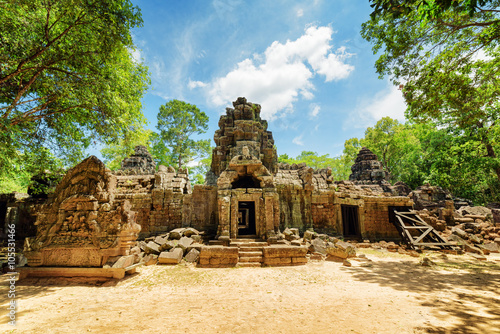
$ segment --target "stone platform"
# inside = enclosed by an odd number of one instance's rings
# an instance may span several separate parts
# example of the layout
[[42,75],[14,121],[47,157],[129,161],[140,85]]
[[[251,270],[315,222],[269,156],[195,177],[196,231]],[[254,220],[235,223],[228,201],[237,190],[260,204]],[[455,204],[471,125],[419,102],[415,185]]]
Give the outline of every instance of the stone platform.
[[121,279],[125,277],[125,274],[132,274],[136,272],[136,268],[143,264],[135,264],[125,268],[91,268],[69,267],[23,267],[17,268],[17,272],[19,272],[19,280],[30,277],[99,277]]
[[280,266],[302,265],[307,263],[307,248],[302,246],[274,245],[270,245],[266,242],[261,240],[250,238],[243,238],[239,239],[231,239],[228,246],[219,245],[212,243],[208,246],[201,247],[200,257],[198,265],[200,267],[213,268],[238,266],[243,267]]

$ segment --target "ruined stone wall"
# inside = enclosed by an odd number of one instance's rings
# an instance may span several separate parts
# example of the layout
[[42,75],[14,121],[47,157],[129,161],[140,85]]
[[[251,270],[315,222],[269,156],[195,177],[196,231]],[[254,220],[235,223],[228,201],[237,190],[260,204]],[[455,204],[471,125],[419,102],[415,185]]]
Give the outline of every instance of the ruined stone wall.
[[36,215],[45,200],[44,198],[35,198],[28,195],[14,192],[15,193],[4,194],[0,194],[0,239],[7,239],[7,235],[5,233],[8,225],[13,224],[16,226],[16,233],[15,235],[16,239],[23,239],[26,237],[31,237],[36,235],[36,228],[34,224],[36,220]]
[[309,228],[313,228],[321,233],[330,233],[335,234],[337,230],[336,225],[336,217],[335,208],[333,203],[334,191],[329,187],[332,181],[331,176],[331,169],[323,169],[315,170],[307,166],[303,163],[290,165],[285,163],[280,163],[278,171],[274,178],[279,196],[280,206],[280,229],[283,230],[288,227],[298,228],[303,231]]
[[39,208],[36,223],[37,230],[36,237],[25,239],[25,253],[29,266],[82,266],[93,267],[102,266],[109,256],[125,255],[137,237],[140,227],[135,221],[135,212],[131,210],[131,206],[129,200],[115,201],[117,179],[95,155],[83,160],[80,164],[69,170],[57,187],[52,198]]
[[207,235],[215,235],[217,230],[217,224],[218,220],[217,213],[217,188],[212,186],[195,185],[191,195],[185,195],[183,209],[183,219],[186,226],[188,225],[200,231],[204,231]]
[[389,207],[394,206],[399,206],[412,207],[413,201],[407,197],[363,197],[364,205],[364,228],[362,231],[363,238],[374,240],[399,240],[400,236],[395,226],[389,220]]
[[313,227],[315,232],[328,234],[333,235],[338,234],[337,221],[337,216],[338,214],[337,209],[334,203],[334,199],[335,195],[333,190],[329,191],[325,190],[323,191],[312,195],[311,210]]

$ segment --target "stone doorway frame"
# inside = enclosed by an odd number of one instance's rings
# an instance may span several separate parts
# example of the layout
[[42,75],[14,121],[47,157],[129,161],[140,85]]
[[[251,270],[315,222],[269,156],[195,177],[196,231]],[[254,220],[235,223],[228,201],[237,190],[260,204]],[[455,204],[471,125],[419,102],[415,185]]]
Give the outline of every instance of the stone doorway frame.
[[260,189],[253,189],[248,193],[245,191],[251,189],[236,189],[231,191],[231,216],[230,233],[230,237],[236,239],[239,235],[238,221],[239,213],[239,202],[254,202],[255,230],[255,234],[258,238],[263,233],[261,226],[263,222],[263,218],[261,214],[261,210],[263,207],[264,202],[262,190]]

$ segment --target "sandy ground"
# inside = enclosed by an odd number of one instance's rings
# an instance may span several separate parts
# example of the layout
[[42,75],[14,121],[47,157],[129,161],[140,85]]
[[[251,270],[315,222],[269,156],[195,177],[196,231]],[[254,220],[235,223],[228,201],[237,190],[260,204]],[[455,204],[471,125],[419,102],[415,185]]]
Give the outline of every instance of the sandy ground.
[[480,262],[467,256],[453,256],[443,259],[439,253],[426,254],[437,264],[431,267],[419,266],[417,258],[375,250],[361,249],[371,261],[352,261],[353,267],[344,267],[341,263],[313,261],[300,267],[203,269],[190,265],[141,267],[137,274],[131,275],[120,281],[86,282],[79,279],[27,279],[17,283],[17,327],[7,325],[7,289],[4,281],[0,290],[0,333],[271,333],[500,333],[500,256],[490,256],[487,262]]

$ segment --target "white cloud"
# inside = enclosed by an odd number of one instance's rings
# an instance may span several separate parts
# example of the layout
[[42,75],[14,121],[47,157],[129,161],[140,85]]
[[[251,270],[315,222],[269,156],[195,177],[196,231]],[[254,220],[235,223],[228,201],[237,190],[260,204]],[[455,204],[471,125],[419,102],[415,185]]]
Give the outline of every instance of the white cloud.
[[292,143],[293,143],[300,146],[304,146],[304,144],[302,138],[303,136],[301,135],[299,136],[298,136],[294,138],[293,137]]
[[142,61],[141,53],[139,49],[135,48],[129,50],[132,56],[132,59],[137,63],[141,63]]
[[190,79],[188,83],[188,87],[191,89],[197,88],[200,87],[202,88],[207,86],[207,84],[200,81],[193,81]]
[[253,55],[252,59],[248,58],[238,63],[235,68],[224,76],[214,79],[206,88],[211,102],[217,106],[226,105],[240,96],[245,96],[248,100],[262,105],[262,116],[270,120],[282,114],[293,110],[293,105],[299,98],[310,99],[314,97],[314,86],[310,80],[316,75],[321,75],[325,77],[325,82],[344,79],[355,69],[344,61],[352,55],[345,52],[345,48],[341,47],[333,52],[331,42],[333,31],[330,27],[322,27],[310,26],[301,37],[294,41],[288,41],[284,44],[275,41],[266,49],[263,55]]
[[406,109],[406,104],[402,95],[402,92],[395,86],[388,82],[389,87],[384,90],[377,93],[374,97],[365,99],[358,103],[357,110],[351,114],[344,124],[344,130],[350,127],[361,128],[369,127],[373,125],[382,118],[387,116],[400,121],[405,121],[404,113]]
[[310,111],[309,114],[309,115],[312,119],[313,118],[317,117],[320,111],[320,106],[314,103],[309,106]]
[[298,9],[296,13],[297,17],[302,17],[304,14],[304,12],[302,8]]

